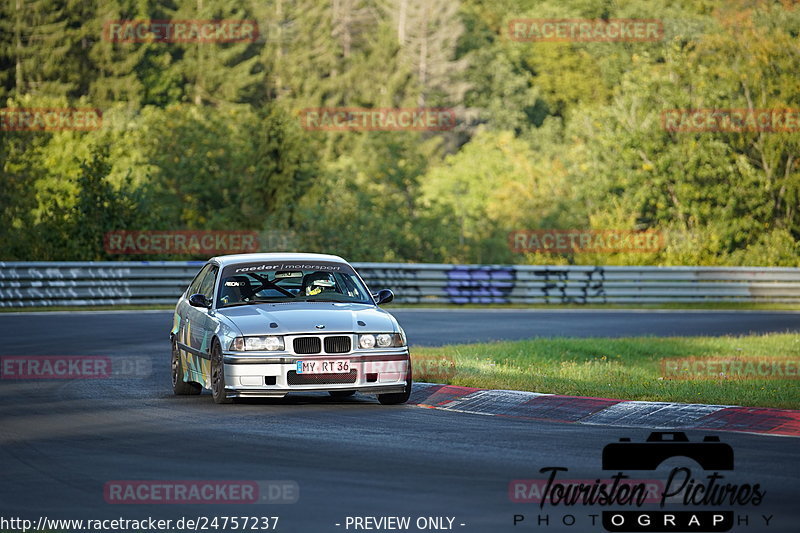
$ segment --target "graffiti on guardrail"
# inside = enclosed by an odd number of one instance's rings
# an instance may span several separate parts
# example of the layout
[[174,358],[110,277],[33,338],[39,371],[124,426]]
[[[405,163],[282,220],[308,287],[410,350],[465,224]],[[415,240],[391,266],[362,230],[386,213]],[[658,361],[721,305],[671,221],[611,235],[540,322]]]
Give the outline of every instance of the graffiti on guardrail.
[[359,268],[359,271],[370,288],[374,292],[383,289],[391,289],[397,296],[401,297],[403,303],[421,303],[423,295],[423,290],[419,284],[419,271],[411,268],[371,268],[367,269]]
[[[378,263],[354,263],[355,267],[373,292],[386,288],[395,292],[395,301],[399,303],[506,304],[565,304],[694,301],[773,301],[796,302],[800,299],[800,268],[732,267],[616,267],[493,265],[441,265]],[[200,261],[128,261],[88,263],[0,262],[0,307],[22,307],[120,305],[173,305],[204,262]]]
[[65,299],[80,298],[84,297],[89,298],[107,298],[112,299],[117,298],[132,297],[134,294],[129,287],[50,287],[46,288],[40,287],[12,287],[12,288],[0,290],[0,297],[3,299],[9,299],[13,298],[22,299]]
[[544,284],[541,289],[545,299],[545,303],[573,303],[584,304],[589,302],[606,303],[606,292],[604,287],[605,271],[603,267],[598,266],[590,271],[573,271],[565,269],[556,269],[548,267],[540,271],[535,271],[534,275],[544,278]]
[[500,303],[509,303],[509,296],[515,285],[516,279],[516,270],[512,267],[474,266],[456,266],[447,272],[448,281],[445,290],[450,302],[457,304],[477,303],[481,304]]

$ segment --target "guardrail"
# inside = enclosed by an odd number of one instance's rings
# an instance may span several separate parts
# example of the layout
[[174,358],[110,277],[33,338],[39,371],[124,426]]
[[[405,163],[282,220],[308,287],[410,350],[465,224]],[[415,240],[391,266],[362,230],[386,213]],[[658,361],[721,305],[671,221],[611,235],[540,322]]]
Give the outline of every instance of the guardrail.
[[[724,301],[800,303],[800,268],[559,266],[354,263],[372,291],[384,288],[392,289],[400,303],[508,304],[720,302]],[[0,307],[127,305],[173,304],[202,265],[202,261],[144,261],[140,262],[0,262]]]

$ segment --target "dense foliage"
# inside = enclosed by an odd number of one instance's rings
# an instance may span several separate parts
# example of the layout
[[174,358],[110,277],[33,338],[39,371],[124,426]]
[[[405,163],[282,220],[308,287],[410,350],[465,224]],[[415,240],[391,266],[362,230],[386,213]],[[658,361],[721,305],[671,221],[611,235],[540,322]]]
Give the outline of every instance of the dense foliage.
[[[0,260],[120,260],[103,252],[103,235],[110,230],[214,229],[292,232],[296,249],[340,254],[353,261],[622,264],[706,264],[797,265],[800,234],[800,137],[797,132],[674,132],[661,127],[662,110],[692,108],[800,108],[800,9],[792,2],[745,0],[340,0],[105,0],[13,0],[0,3],[0,98],[6,108],[85,107],[103,110],[103,128],[91,131],[0,131]],[[509,230],[539,228],[655,229],[666,233],[666,248],[657,253],[514,255],[506,242]],[[307,131],[297,118],[301,109],[326,106],[363,107],[442,107],[454,109],[459,125],[450,131]],[[634,18],[662,20],[665,39],[654,42],[520,42],[509,38],[508,23],[511,18]],[[218,43],[113,42],[103,38],[104,23],[129,19],[244,19],[257,21],[261,36],[254,42]]]

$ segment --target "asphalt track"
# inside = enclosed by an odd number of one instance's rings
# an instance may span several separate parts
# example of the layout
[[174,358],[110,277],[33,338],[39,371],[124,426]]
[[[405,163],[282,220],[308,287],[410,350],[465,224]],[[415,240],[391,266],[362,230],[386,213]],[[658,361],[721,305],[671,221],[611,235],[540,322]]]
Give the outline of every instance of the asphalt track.
[[[565,479],[609,477],[601,468],[602,447],[625,436],[643,442],[650,430],[550,423],[434,410],[411,406],[383,407],[367,396],[337,402],[324,395],[293,396],[283,400],[256,400],[225,406],[213,405],[209,396],[177,397],[170,394],[167,333],[171,319],[170,312],[0,314],[1,355],[100,355],[141,358],[150,362],[151,376],[90,380],[0,380],[0,518],[161,518],[243,516],[280,516],[277,531],[300,532],[356,531],[345,527],[347,516],[410,516],[412,521],[425,516],[453,516],[456,531],[603,531],[599,524],[592,526],[591,516],[616,507],[583,506],[565,507],[511,502],[508,491],[511,480],[545,477],[538,470],[549,465],[568,468]],[[800,330],[800,314],[780,312],[469,311],[399,310],[395,312],[414,345],[539,336],[712,335]],[[797,531],[800,513],[796,500],[800,492],[800,442],[797,438],[731,433],[718,433],[735,451],[735,471],[724,473],[726,483],[759,484],[766,493],[761,505],[724,504],[718,509],[733,510],[740,524],[733,531]],[[298,483],[300,500],[293,504],[110,504],[104,499],[103,488],[111,480],[288,480]],[[666,503],[669,510],[693,510],[697,507]],[[694,464],[693,478],[705,481],[706,474]],[[664,471],[637,473],[640,478],[661,477]],[[563,515],[575,516],[575,526],[562,525]],[[693,442],[709,432],[686,431]],[[526,516],[518,526],[513,525],[514,514]],[[537,523],[539,516],[549,516],[549,524]],[[761,515],[772,516],[768,527]]]

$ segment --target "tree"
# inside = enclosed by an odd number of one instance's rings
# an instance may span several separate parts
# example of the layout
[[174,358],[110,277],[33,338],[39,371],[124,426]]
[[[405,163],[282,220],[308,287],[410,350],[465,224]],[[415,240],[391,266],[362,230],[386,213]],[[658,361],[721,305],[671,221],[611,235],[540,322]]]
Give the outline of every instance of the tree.
[[142,224],[146,216],[142,210],[148,203],[145,189],[133,187],[129,174],[120,187],[114,187],[108,179],[111,169],[108,146],[99,146],[92,151],[90,159],[80,162],[81,173],[77,181],[78,193],[74,207],[68,212],[69,234],[62,246],[69,247],[64,256],[88,260],[104,260],[106,255],[103,249],[104,236],[107,232],[123,228],[134,228]]
[[[181,76],[185,100],[197,105],[247,102],[257,91],[257,86],[263,81],[263,71],[258,68],[258,52],[261,47],[260,43],[245,39],[240,42],[207,42],[173,43],[169,44],[173,61],[166,69]],[[215,1],[203,0],[179,0],[178,7],[173,14],[174,20],[190,20],[199,21],[228,20],[249,21],[255,18],[247,3],[234,5]]]
[[68,1],[64,0],[12,0],[4,3],[2,10],[2,42],[0,53],[3,57],[4,71],[3,81],[7,94],[16,95],[30,94],[54,97],[69,95],[78,87],[72,76],[79,70],[76,65],[76,59],[69,54],[76,30],[69,27]]
[[460,76],[467,65],[467,59],[455,57],[459,39],[464,30],[458,15],[459,3],[451,0],[401,0],[387,3],[385,9],[393,21],[398,42],[400,46],[401,62],[411,67],[419,86],[417,98],[417,106],[440,105],[462,101],[467,85]]
[[293,229],[295,222],[295,215],[299,199],[304,195],[318,171],[315,157],[307,149],[308,142],[298,124],[281,106],[276,104],[265,109],[258,117],[254,135],[250,139],[251,162],[239,178],[238,197],[243,223],[247,228],[280,229]]
[[449,261],[484,262],[509,262],[513,260],[507,241],[508,231],[546,227],[559,223],[568,224],[580,216],[566,211],[569,206],[562,204],[571,198],[563,166],[555,159],[549,160],[534,153],[527,142],[515,138],[512,132],[479,131],[457,154],[447,156],[442,164],[431,168],[422,181],[422,197],[425,206],[444,205],[453,214],[458,225],[460,248],[449,257]]

